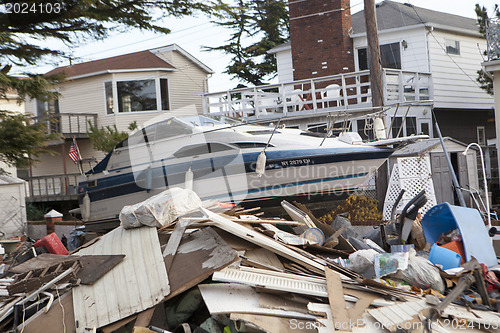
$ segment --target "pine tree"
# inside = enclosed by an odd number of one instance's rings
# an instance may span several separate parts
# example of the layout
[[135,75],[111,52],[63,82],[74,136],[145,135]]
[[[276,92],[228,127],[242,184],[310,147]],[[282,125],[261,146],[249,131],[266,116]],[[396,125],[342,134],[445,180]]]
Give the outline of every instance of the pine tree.
[[[486,30],[489,19],[489,16],[485,7],[476,3],[475,10],[477,16],[477,20],[479,27],[479,32],[486,38]],[[481,88],[487,92],[488,94],[493,95],[493,82],[490,75],[487,75],[486,71],[482,70],[477,71],[478,76],[476,80],[477,80]],[[499,6],[495,4],[495,7],[493,11],[493,15],[498,18],[500,18]],[[485,53],[486,56],[486,50]]]
[[[227,44],[214,47],[204,47],[209,51],[221,51],[232,56],[232,60],[224,72],[244,82],[254,85],[261,85],[276,74],[276,63],[274,55],[266,53],[270,49],[287,41],[289,34],[287,1],[283,0],[238,0],[236,5],[229,5],[219,2],[215,14],[216,19],[214,23],[232,30],[231,38],[227,40]],[[253,41],[246,45],[247,41]]]
[[[75,46],[85,40],[101,40],[107,37],[110,31],[136,29],[148,30],[167,34],[169,29],[156,24],[164,16],[180,17],[198,12],[210,13],[211,7],[203,1],[187,0],[53,0],[47,1],[31,0],[18,1],[0,1],[0,26],[0,98],[7,99],[10,94],[18,94],[17,102],[21,103],[27,98],[48,101],[58,98],[58,93],[54,91],[54,87],[63,81],[64,77],[60,75],[48,76],[26,73],[21,78],[9,74],[13,65],[21,67],[39,64],[51,57],[68,57],[63,51],[42,45],[49,45],[48,41],[55,40],[63,41],[67,46]],[[47,131],[43,123],[34,123],[26,116],[0,110],[0,161],[20,167],[25,167],[33,162],[42,153],[47,151],[43,148],[48,140]]]

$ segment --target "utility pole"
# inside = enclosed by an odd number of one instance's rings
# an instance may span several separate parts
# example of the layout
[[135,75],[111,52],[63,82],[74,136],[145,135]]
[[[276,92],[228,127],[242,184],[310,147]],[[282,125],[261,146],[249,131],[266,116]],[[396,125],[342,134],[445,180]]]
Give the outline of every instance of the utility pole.
[[378,107],[383,106],[384,102],[383,96],[382,79],[382,68],[379,47],[377,25],[375,13],[375,4],[374,0],[364,0],[364,12],[368,45],[368,51],[370,75],[370,82],[372,101],[372,107]]
[[[382,83],[382,68],[379,45],[377,24],[375,12],[375,4],[374,0],[364,0],[364,12],[368,46],[368,60],[370,72],[370,87],[373,107],[382,107],[384,103]],[[379,203],[378,208],[382,211],[388,186],[388,166],[387,161],[378,168],[376,175],[376,197]]]

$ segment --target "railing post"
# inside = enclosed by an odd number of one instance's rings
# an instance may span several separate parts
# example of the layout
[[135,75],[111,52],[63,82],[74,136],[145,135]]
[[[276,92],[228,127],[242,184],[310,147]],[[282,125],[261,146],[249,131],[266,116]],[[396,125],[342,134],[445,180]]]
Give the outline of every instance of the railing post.
[[227,91],[226,94],[226,112],[230,117],[234,117],[234,110],[232,109],[231,100],[231,95],[230,91]]
[[253,92],[254,110],[254,114],[256,118],[259,118],[260,114],[259,116],[260,107],[257,94],[257,88],[255,87],[253,88]]
[[348,106],[348,100],[347,95],[346,82],[344,74],[341,74],[342,91],[344,107],[347,108]]
[[404,85],[403,74],[401,70],[399,70],[398,73],[398,86],[399,92],[398,96],[399,102],[404,102],[405,99],[404,94]]
[[362,101],[361,93],[362,93],[361,87],[361,83],[360,76],[361,75],[357,74],[355,76],[355,85],[356,97],[357,104],[360,104]]
[[313,103],[313,112],[317,112],[317,102],[316,93],[315,84],[313,80],[313,79],[310,80],[311,88],[311,93],[312,97],[311,99]]
[[420,79],[421,75],[418,71],[416,74],[415,72],[415,82],[414,86],[415,92],[415,101],[420,101]]
[[287,105],[287,101],[286,92],[284,84],[281,84],[281,94],[283,103],[283,115],[286,116],[288,111]]
[[382,86],[383,90],[385,93],[383,94],[384,104],[385,105],[389,104],[388,103],[388,95],[387,90],[388,92],[387,85],[387,72],[384,68],[383,70],[382,81]]

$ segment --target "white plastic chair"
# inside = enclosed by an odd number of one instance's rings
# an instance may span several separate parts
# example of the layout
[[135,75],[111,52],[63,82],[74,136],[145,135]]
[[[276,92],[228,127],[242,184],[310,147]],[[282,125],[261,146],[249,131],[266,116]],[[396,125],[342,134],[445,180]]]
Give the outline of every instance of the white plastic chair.
[[332,105],[331,102],[332,102],[336,103],[332,106],[341,106],[342,104],[341,93],[341,89],[339,85],[337,84],[331,84],[326,87],[323,93],[323,98],[325,99],[323,107],[328,107]]

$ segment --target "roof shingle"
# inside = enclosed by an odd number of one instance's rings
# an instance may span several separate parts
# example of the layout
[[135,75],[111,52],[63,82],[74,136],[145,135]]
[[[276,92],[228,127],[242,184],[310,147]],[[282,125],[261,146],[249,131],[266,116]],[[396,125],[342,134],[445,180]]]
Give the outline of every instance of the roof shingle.
[[[478,28],[475,19],[460,16],[436,11],[414,6],[410,4],[405,4],[386,0],[376,6],[376,11],[378,30],[383,30],[421,24],[438,24],[451,27],[469,30],[473,32],[478,32]],[[364,10],[352,15],[352,22],[353,32],[357,34],[366,32],[364,14]]]
[[67,77],[73,77],[88,74],[102,72],[108,70],[146,69],[149,68],[163,68],[174,69],[173,66],[152,53],[148,50],[117,56],[93,61],[85,62],[73,65],[60,67],[54,69],[46,73],[45,75],[51,75],[65,73]]

